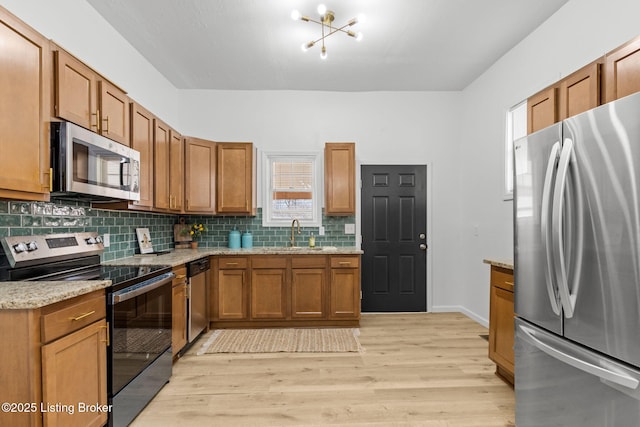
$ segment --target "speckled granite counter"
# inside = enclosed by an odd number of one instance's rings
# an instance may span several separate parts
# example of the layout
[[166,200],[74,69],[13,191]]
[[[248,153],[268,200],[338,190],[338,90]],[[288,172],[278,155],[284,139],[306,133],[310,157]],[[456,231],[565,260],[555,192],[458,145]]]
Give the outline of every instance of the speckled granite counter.
[[306,255],[310,254],[317,255],[359,255],[363,253],[361,249],[354,247],[318,247],[314,248],[302,247],[291,248],[285,247],[255,247],[250,249],[209,248],[189,249],[177,249],[167,254],[155,255],[143,255],[109,261],[104,263],[106,265],[168,265],[175,267],[200,258],[213,255],[289,255]]
[[[53,281],[31,282],[0,282],[0,309],[33,309],[41,307],[111,286],[111,280],[96,280],[94,281]],[[319,247],[315,248],[301,247],[292,248],[282,247],[257,247],[250,249],[207,248],[193,249],[177,249],[166,254],[137,256],[110,261],[103,264],[110,265],[128,265],[133,266],[156,265],[168,265],[175,267],[200,258],[212,255],[273,255],[277,254],[288,255],[294,254],[299,255],[333,255],[362,254],[363,251],[355,247]]]
[[111,286],[111,280],[95,280],[93,281],[51,281],[29,282],[0,282],[0,309],[33,309],[38,308]]
[[513,261],[509,260],[503,260],[487,259],[482,260],[485,264],[489,264],[493,266],[509,269],[513,270],[514,266],[513,265]]

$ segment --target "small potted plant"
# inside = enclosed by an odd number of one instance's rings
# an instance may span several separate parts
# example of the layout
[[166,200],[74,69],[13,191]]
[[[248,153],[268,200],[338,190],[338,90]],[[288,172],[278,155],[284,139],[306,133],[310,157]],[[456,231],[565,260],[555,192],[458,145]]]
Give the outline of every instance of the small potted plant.
[[198,239],[204,232],[208,231],[207,226],[201,223],[197,224],[196,222],[196,224],[192,224],[187,230],[188,230],[188,234],[190,235],[192,240],[191,244],[191,248],[194,249],[198,247]]

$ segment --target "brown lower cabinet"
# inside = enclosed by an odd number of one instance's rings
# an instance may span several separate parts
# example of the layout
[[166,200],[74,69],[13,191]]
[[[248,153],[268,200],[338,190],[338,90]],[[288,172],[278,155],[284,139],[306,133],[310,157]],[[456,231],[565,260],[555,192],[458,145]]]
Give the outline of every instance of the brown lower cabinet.
[[172,352],[174,360],[179,356],[180,351],[184,348],[187,343],[187,274],[186,267],[184,264],[173,268],[175,276],[172,283]]
[[360,316],[360,255],[336,256],[319,254],[315,255],[266,255],[213,257],[213,279],[210,305],[211,327],[312,326],[358,326]]
[[1,400],[15,405],[15,411],[0,411],[0,426],[103,426],[107,421],[107,410],[82,410],[83,405],[99,405],[103,409],[107,407],[107,374],[106,351],[108,336],[105,318],[106,306],[104,291],[100,290],[40,308],[30,309],[0,310],[0,335],[12,345],[0,346],[0,359],[3,365],[0,371],[3,386],[0,395]]
[[490,288],[490,314],[489,337],[489,358],[496,363],[496,374],[512,385],[514,385],[514,287],[513,270],[492,265],[491,269]]

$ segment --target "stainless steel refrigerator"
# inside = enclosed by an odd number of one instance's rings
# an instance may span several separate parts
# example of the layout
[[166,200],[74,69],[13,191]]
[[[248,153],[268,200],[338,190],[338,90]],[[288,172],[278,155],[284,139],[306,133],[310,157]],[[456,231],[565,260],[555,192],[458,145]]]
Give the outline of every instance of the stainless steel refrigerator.
[[517,426],[600,427],[640,427],[640,93],[599,107],[532,134],[515,142],[514,149],[515,186],[514,201],[515,238],[515,385]]

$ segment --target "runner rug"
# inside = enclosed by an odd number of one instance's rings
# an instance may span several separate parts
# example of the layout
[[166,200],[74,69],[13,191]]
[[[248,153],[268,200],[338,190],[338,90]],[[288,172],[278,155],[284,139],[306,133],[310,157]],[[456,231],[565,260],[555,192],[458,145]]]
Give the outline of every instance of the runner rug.
[[224,353],[265,353],[288,352],[359,352],[363,351],[358,339],[359,329],[349,328],[267,328],[263,329],[222,329],[213,331],[197,354]]

